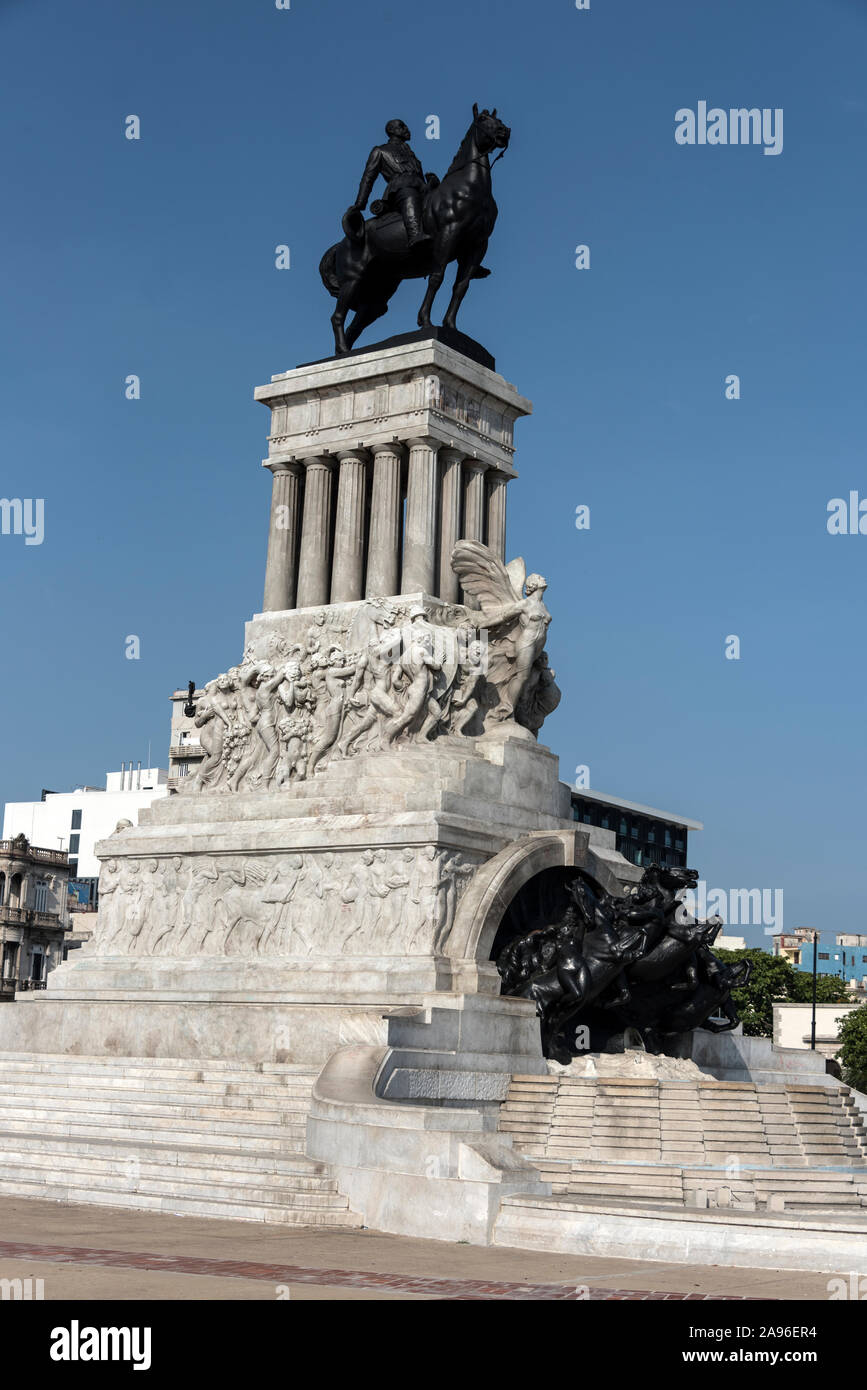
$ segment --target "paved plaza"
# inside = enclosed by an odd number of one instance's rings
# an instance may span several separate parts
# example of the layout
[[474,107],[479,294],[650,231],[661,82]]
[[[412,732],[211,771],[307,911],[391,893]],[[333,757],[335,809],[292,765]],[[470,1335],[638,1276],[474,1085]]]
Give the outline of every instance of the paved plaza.
[[376,1300],[487,1299],[554,1300],[670,1299],[675,1300],[820,1300],[828,1297],[826,1275],[780,1271],[667,1264],[497,1249],[332,1228],[278,1230],[249,1223],[111,1210],[17,1199],[0,1199],[0,1279],[43,1279],[45,1300]]

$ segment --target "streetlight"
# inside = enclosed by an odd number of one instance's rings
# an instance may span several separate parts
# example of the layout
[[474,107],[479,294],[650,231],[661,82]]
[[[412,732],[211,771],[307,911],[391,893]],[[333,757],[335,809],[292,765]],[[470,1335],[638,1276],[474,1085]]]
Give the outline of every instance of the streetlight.
[[814,930],[813,937],[813,959],[812,982],[812,1009],[811,1032],[811,1049],[815,1051],[816,1045],[816,1014],[817,992],[817,953],[818,933]]

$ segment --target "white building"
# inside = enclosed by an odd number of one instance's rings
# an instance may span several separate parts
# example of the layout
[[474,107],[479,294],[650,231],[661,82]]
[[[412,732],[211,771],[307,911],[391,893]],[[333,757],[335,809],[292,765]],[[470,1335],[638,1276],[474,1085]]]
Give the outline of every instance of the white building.
[[[811,1048],[812,1003],[781,1002],[773,1004],[773,1041],[775,1046],[793,1048]],[[819,1003],[816,1007],[816,1049],[827,1057],[835,1057],[839,1050],[839,1035],[841,1021],[850,1013],[861,1006],[857,1003]]]
[[94,854],[94,844],[110,835],[122,818],[137,824],[139,811],[167,793],[167,770],[158,768],[144,769],[129,764],[119,771],[107,773],[105,788],[82,787],[70,792],[45,792],[41,801],[7,803],[4,814],[2,840],[10,840],[23,833],[31,844],[68,852],[70,878],[97,878],[100,865]]
[[[190,697],[187,690],[177,690],[171,695],[172,710],[169,757],[169,788],[175,790],[183,778],[194,774],[205,755],[205,750],[199,742],[199,731],[194,722],[194,718],[185,714],[184,709]],[[193,697],[194,703],[202,697],[202,690],[195,690]]]

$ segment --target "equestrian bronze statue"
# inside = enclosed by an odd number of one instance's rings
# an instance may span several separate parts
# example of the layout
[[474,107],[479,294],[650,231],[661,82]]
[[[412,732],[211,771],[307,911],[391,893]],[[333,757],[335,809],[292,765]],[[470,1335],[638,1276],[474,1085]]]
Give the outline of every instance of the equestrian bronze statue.
[[[473,120],[443,181],[425,172],[409,144],[410,131],[402,120],[392,120],[386,127],[388,142],[371,150],[355,202],[343,216],[344,239],[327,250],[319,266],[324,286],[338,300],[332,318],[337,356],[347,354],[366,327],[387,312],[389,301],[403,280],[424,277],[429,282],[417,319],[420,328],[431,327],[431,310],[449,262],[457,262],[456,280],[442,326],[455,330],[457,313],[471,281],[491,274],[482,264],[499,211],[492,195],[491,151],[507,149],[511,133],[496,113],[473,107]],[[386,181],[385,198],[371,205],[372,218],[365,220],[362,212],[380,174]],[[346,327],[348,312],[354,311],[352,322]]]

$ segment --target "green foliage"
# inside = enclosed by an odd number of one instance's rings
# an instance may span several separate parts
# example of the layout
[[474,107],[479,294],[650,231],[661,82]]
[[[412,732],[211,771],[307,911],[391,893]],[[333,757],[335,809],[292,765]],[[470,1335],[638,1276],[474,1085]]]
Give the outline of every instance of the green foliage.
[[[745,1035],[773,1037],[773,1004],[781,1002],[811,1003],[812,999],[812,972],[798,971],[783,957],[774,956],[758,948],[734,951],[720,950],[716,953],[721,959],[731,962],[747,958],[752,964],[751,979],[746,987],[732,992],[732,998],[738,1010]],[[834,1003],[847,1001],[850,997],[842,978],[818,975],[817,980],[817,1003]]]
[[744,1035],[773,1037],[773,1003],[789,1000],[795,986],[793,978],[797,973],[784,957],[773,956],[758,947],[742,950],[720,950],[715,953],[724,961],[750,960],[752,967],[750,980],[747,986],[732,992],[732,997],[742,1023]]
[[858,1091],[867,1093],[867,1004],[851,1012],[843,1019],[840,1030],[841,1046],[838,1058],[843,1070],[844,1082]]
[[[817,975],[817,1003],[832,1003],[847,1002],[851,1000],[851,995],[842,979],[835,975]],[[812,973],[802,971],[794,971],[793,1001],[812,1003]]]

